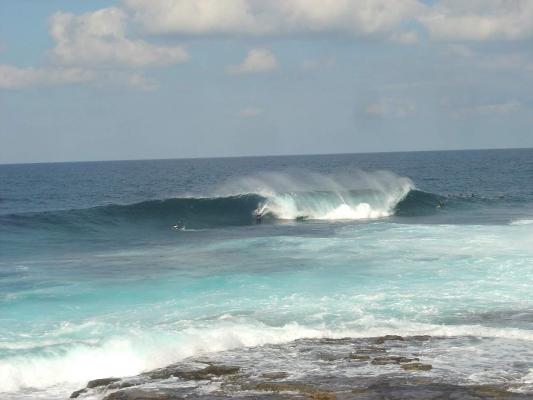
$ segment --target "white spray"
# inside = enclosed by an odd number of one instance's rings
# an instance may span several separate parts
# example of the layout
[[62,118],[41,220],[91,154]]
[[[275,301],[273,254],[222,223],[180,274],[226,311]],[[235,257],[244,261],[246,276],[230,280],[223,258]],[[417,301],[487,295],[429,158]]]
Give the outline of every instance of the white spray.
[[271,215],[276,218],[291,220],[303,218],[321,220],[355,220],[381,218],[393,214],[395,206],[415,187],[409,178],[399,176],[387,171],[366,172],[360,171],[355,171],[348,174],[331,176],[313,173],[292,172],[288,173],[264,173],[260,175],[249,176],[224,185],[218,192],[224,195],[232,195],[250,193],[255,193],[265,197],[265,201],[259,206],[255,212],[261,215]]

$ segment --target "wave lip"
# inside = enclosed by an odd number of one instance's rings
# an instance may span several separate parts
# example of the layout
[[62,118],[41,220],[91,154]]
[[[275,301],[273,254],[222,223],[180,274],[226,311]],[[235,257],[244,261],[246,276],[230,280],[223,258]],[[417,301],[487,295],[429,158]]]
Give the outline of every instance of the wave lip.
[[264,196],[266,200],[256,209],[256,213],[263,215],[269,215],[277,219],[290,220],[306,219],[321,220],[349,220],[372,219],[386,217],[394,214],[396,205],[415,187],[409,178],[401,177],[386,171],[379,171],[370,173],[359,171],[349,176],[330,177],[314,174],[297,177],[275,174],[271,174],[260,180],[253,181],[256,192]]
[[270,196],[257,208],[256,213],[263,215],[271,215],[275,218],[285,220],[309,219],[314,220],[354,220],[382,218],[394,214],[395,207],[407,194],[412,188],[408,185],[402,185],[390,192],[375,190],[355,190],[339,192],[330,192],[320,191],[297,193],[282,193]]

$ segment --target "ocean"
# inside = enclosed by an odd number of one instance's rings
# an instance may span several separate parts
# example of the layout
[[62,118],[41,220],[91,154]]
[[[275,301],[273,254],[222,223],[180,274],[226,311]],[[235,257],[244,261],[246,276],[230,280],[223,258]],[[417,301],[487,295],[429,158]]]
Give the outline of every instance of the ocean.
[[[394,382],[394,389],[477,390],[502,390],[524,398],[533,395],[533,149],[130,161],[0,165],[0,398],[5,399],[65,399],[78,389],[80,399],[133,399],[132,391],[152,393],[150,398],[188,398],[267,397],[277,393],[321,399],[311,390],[322,390],[338,398],[356,398],[364,390],[380,390]],[[84,389],[89,380],[116,377]]]

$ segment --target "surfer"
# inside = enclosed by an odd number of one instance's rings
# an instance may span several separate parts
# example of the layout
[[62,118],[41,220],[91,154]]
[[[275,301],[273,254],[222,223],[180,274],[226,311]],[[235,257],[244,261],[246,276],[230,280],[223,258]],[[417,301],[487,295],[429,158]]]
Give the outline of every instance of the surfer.
[[260,211],[257,211],[255,215],[257,225],[258,223],[259,225],[262,221],[263,215]]
[[185,230],[185,226],[180,220],[179,222],[171,227],[171,229],[176,230],[181,230],[179,231]]

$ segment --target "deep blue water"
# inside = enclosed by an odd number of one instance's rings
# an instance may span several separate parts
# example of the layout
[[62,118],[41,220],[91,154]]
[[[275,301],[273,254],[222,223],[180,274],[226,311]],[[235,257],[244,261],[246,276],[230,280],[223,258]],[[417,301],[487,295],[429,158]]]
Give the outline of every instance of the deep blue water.
[[[528,366],[512,373],[520,390],[530,390],[533,352],[533,149],[514,150],[462,151],[276,157],[0,165],[0,390],[6,398],[61,398],[93,377],[131,375],[201,353],[294,340],[303,337],[365,337],[386,334],[422,334],[482,338],[480,346],[512,340],[505,353],[530,360]],[[476,370],[482,364],[465,362],[452,368],[462,368],[481,382],[486,378]],[[502,364],[501,376],[508,376],[510,365]]]

